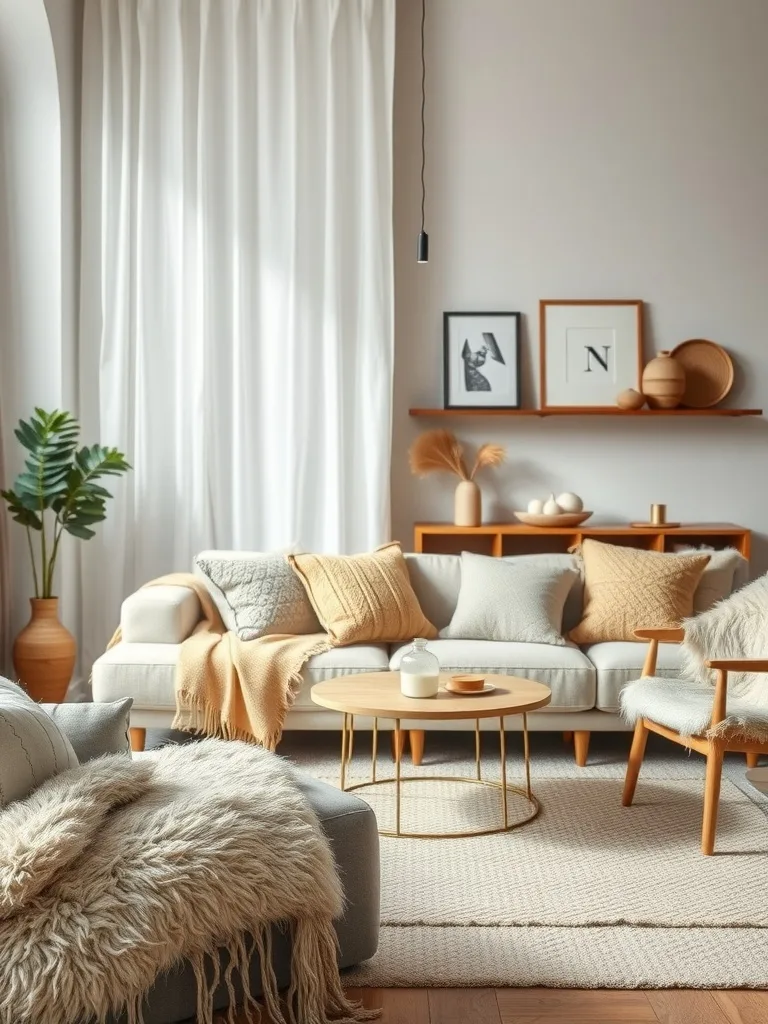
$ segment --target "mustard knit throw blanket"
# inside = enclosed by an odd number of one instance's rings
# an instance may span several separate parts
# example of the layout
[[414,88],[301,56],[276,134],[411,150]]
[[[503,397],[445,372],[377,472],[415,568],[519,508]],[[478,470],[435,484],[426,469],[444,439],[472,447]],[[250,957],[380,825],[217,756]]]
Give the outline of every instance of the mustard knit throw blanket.
[[[200,602],[204,615],[189,638],[183,641],[176,667],[176,714],[172,727],[188,732],[258,743],[273,750],[279,741],[285,717],[301,686],[301,670],[310,656],[330,650],[333,644],[326,633],[297,636],[275,635],[242,642],[235,633],[226,630],[216,607],[204,583],[193,574],[177,573],[155,579],[144,586],[181,586],[193,590]],[[109,644],[109,649],[122,640],[119,626]]]

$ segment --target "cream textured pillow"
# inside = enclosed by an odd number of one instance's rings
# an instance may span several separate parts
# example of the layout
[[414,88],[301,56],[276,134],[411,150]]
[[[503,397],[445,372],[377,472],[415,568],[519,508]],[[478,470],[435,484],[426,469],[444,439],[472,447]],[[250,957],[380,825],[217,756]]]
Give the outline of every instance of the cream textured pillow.
[[390,543],[371,553],[349,556],[333,556],[309,554],[289,555],[289,560],[302,583],[322,625],[336,646],[369,642],[399,642],[419,637],[434,638],[438,632],[424,615],[411,585],[407,567],[399,543]]
[[440,631],[440,638],[472,639],[557,645],[562,646],[567,643],[561,633],[564,605],[572,586],[578,577],[576,570],[527,562],[522,558],[512,563],[496,558],[462,551],[461,562],[461,586],[455,611],[449,625]]
[[709,555],[686,555],[657,553],[586,539],[582,546],[585,578],[584,591],[584,613],[581,623],[570,632],[570,639],[579,644],[613,641],[634,641],[634,629],[675,627],[693,612],[693,596],[709,560]]

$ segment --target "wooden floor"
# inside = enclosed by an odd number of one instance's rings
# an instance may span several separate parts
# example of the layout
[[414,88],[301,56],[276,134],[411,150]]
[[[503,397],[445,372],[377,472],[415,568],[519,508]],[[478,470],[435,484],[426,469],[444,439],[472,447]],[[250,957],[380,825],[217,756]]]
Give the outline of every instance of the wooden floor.
[[[656,990],[650,991],[547,989],[371,989],[349,990],[348,994],[368,1007],[382,1008],[381,1024],[567,1024],[718,1024],[768,1024],[768,993],[751,991]],[[247,1024],[245,1017],[239,1024]]]

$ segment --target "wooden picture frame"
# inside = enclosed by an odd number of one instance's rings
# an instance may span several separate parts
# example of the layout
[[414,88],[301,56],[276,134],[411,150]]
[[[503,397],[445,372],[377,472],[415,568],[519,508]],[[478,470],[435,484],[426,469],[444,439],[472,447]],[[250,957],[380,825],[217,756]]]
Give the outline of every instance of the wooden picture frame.
[[[617,300],[549,299],[539,302],[540,364],[540,409],[564,412],[598,408],[615,408],[617,394],[628,387],[640,390],[643,366],[643,301],[634,299]],[[587,373],[596,375],[586,379]]]
[[520,328],[521,314],[517,312],[453,312],[443,313],[443,387],[444,409],[485,409],[490,410],[519,409],[521,402],[521,351]]

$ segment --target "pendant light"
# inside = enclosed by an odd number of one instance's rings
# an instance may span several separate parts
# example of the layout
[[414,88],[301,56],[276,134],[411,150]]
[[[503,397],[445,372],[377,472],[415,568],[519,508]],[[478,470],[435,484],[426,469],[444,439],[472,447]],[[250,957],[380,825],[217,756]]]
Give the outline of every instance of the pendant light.
[[426,0],[422,0],[421,33],[421,68],[422,72],[421,87],[421,229],[418,237],[417,252],[417,263],[428,263],[429,239],[425,229],[425,28]]

